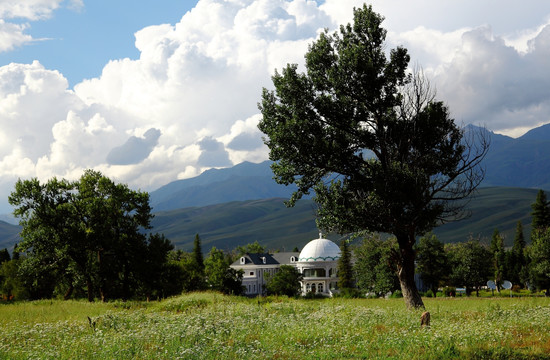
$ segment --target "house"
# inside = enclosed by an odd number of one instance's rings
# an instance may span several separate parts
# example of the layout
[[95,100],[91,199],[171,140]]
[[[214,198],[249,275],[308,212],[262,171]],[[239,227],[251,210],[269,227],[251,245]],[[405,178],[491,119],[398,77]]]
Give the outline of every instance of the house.
[[301,252],[286,252],[270,254],[246,254],[242,256],[230,266],[234,269],[243,271],[243,285],[245,288],[245,294],[252,296],[265,294],[265,285],[267,282],[266,274],[272,275],[276,273],[281,265],[288,265],[295,266],[303,276],[301,283],[303,296],[310,292],[330,296],[337,290],[337,274],[338,260],[340,256],[340,250],[338,246],[330,240],[324,238],[319,233],[319,238],[312,240],[305,246]]

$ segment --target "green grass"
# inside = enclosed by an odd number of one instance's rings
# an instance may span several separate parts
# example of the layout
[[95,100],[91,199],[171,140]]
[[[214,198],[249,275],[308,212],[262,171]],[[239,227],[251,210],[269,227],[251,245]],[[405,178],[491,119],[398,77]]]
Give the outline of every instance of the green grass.
[[387,359],[550,359],[550,298],[447,298],[425,299],[427,310],[431,312],[431,328],[420,328],[420,311],[407,311],[402,299],[345,299],[301,300],[271,297],[259,299],[249,299],[225,296],[213,293],[193,293],[153,303],[99,303],[48,301],[0,305],[0,359],[290,359]]

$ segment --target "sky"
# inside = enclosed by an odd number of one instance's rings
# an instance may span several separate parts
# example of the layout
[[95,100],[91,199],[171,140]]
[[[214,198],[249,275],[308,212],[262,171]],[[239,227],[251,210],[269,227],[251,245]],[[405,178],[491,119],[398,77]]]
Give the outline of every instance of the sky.
[[[155,1],[127,0],[0,0],[0,213],[12,212],[6,200],[17,179],[38,178],[44,182],[53,177],[75,180],[87,169],[92,168],[135,189],[151,191],[174,180],[192,177],[209,168],[232,166],[243,161],[260,162],[269,157],[257,126],[260,116],[257,106],[263,87],[272,88],[271,74],[289,63],[297,63],[303,69],[303,54],[324,28],[332,31],[352,20],[352,9],[364,3],[357,0],[159,0]],[[446,102],[458,124],[482,125],[493,131],[516,137],[533,128],[550,122],[550,2],[546,0],[510,1],[372,0],[373,9],[385,17],[383,25],[388,30],[386,48],[405,46],[411,55],[411,67],[420,66],[437,90],[437,98]]]

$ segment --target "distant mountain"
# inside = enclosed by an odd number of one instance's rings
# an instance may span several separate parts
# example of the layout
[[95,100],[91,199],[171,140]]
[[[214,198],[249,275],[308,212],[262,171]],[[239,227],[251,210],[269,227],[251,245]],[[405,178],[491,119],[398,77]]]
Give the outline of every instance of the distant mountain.
[[485,179],[482,186],[507,186],[527,188],[531,188],[550,189],[550,124],[533,129],[521,137],[516,139],[509,137],[489,132],[491,143],[488,153],[484,160],[483,164],[486,170]]
[[[179,248],[191,251],[195,234],[200,234],[203,244],[203,251],[207,252],[212,247],[230,250],[238,246],[257,241],[271,249],[288,250],[296,246],[300,249],[310,240],[319,236],[314,219],[316,207],[312,200],[300,200],[294,208],[285,208],[282,198],[227,203],[202,207],[195,207],[157,213],[152,223],[153,227],[152,231],[163,233]],[[514,237],[517,221],[521,220],[524,226],[525,236],[529,238],[531,218],[531,205],[536,197],[537,190],[531,189],[494,187],[481,188],[469,203],[470,217],[457,222],[449,223],[435,229],[434,232],[440,240],[446,243],[465,241],[471,236],[488,240],[496,227],[505,238],[505,244],[511,247]],[[339,235],[330,235],[331,240],[337,240]]]
[[212,246],[229,251],[239,245],[244,245],[257,241],[271,249],[289,250],[297,246],[301,248],[310,240],[318,237],[318,232],[315,222],[315,205],[312,201],[307,199],[300,201],[292,208],[286,208],[283,197],[239,202],[232,202],[202,207],[193,207],[169,211],[156,212],[152,222],[152,232],[162,233],[174,243],[176,247],[187,250],[191,250],[195,234],[200,234],[204,251],[208,252]]
[[151,204],[155,212],[195,206],[203,206],[228,202],[281,197],[289,197],[296,187],[280,185],[273,180],[273,174],[270,168],[271,161],[266,161],[258,164],[247,162],[242,163],[230,168],[208,170],[196,177],[172,182],[150,193]]
[[19,234],[21,228],[17,225],[13,225],[3,221],[0,221],[0,249],[8,248],[11,252],[14,244],[20,241]]
[[[277,197],[289,198],[296,187],[279,185],[274,181],[269,160],[258,164],[247,162],[242,163],[230,168],[209,170],[194,178],[175,181],[150,193],[151,201],[154,211],[163,211],[195,206],[203,206],[235,201],[263,199]],[[550,124],[533,129],[521,137],[516,139],[484,130],[491,143],[488,153],[483,162],[486,172],[482,186],[497,186],[546,189],[550,190]],[[466,131],[476,131],[480,128],[469,125]]]

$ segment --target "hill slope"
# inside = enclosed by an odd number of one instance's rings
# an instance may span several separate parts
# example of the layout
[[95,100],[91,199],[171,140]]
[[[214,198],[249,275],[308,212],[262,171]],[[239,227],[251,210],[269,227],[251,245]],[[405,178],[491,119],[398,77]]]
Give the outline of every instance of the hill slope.
[[270,167],[271,161],[266,161],[258,164],[247,162],[242,163],[230,168],[208,170],[196,177],[172,182],[150,193],[151,203],[154,211],[159,211],[179,209],[187,207],[220,204],[227,202],[280,197],[288,197],[297,188],[293,186],[287,187],[276,183],[273,179],[273,175]]
[[[294,208],[285,208],[282,198],[271,199],[237,202],[201,207],[195,207],[157,213],[153,221],[154,231],[164,233],[177,247],[189,251],[192,247],[194,236],[198,232],[203,242],[203,249],[206,253],[213,246],[227,250],[256,241],[270,249],[289,250],[296,246],[300,249],[310,240],[319,236],[314,219],[315,205],[311,200],[300,200]],[[471,235],[475,237],[490,238],[494,229],[498,228],[505,237],[506,245],[512,245],[517,221],[521,220],[524,226],[525,236],[529,237],[531,217],[531,209],[530,204],[534,202],[537,190],[513,188],[482,188],[469,204],[471,216],[463,220],[443,225],[434,231],[441,241],[448,243],[466,240]],[[339,235],[331,235],[331,240],[337,240]]]
[[19,226],[10,224],[6,222],[0,220],[0,249],[8,248],[11,252],[14,244],[20,241],[19,234],[21,229]]

